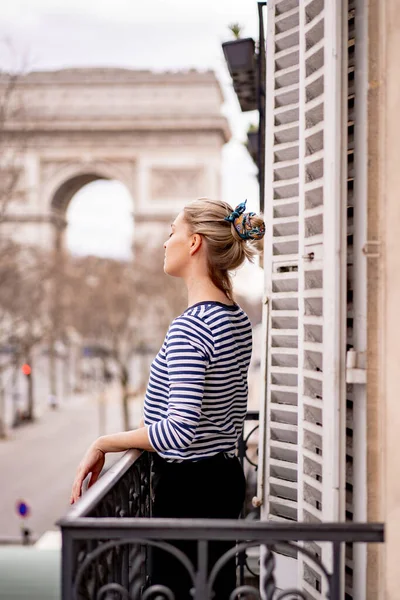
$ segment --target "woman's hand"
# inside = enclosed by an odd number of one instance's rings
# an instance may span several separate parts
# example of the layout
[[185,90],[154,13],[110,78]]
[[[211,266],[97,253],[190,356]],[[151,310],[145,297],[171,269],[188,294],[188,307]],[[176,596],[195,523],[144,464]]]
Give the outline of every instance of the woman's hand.
[[90,473],[91,475],[88,487],[91,487],[98,479],[105,462],[105,453],[94,444],[92,444],[85,455],[78,467],[71,493],[70,504],[74,504],[78,500],[81,495],[82,486],[83,482]]

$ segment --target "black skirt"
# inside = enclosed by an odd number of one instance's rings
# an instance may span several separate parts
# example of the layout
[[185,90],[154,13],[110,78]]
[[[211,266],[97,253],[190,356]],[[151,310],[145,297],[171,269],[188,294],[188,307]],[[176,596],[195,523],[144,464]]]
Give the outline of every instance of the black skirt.
[[[180,463],[170,463],[153,453],[153,517],[172,518],[238,519],[243,506],[246,486],[243,470],[237,457],[229,457],[225,454],[221,453],[213,457],[196,461],[184,461]],[[152,549],[150,561],[150,576],[152,585],[157,584],[164,585],[173,591],[176,600],[187,600],[192,598],[190,591],[192,586],[189,575],[178,560],[163,550]],[[227,600],[236,585],[236,570],[235,559],[231,559],[220,571],[214,587],[214,600]],[[209,573],[219,557],[235,545],[234,542],[213,542],[208,545]],[[197,564],[197,541],[168,541],[184,552],[196,569]]]

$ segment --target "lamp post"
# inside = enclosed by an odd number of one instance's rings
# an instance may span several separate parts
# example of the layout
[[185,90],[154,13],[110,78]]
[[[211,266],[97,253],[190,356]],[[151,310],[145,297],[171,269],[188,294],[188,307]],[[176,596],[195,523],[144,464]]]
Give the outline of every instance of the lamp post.
[[259,116],[258,141],[258,174],[260,202],[260,211],[263,212],[265,205],[265,118],[266,96],[266,72],[265,41],[263,15],[263,9],[266,5],[266,2],[258,2],[259,32],[259,40],[257,60],[257,100]]
[[267,3],[263,1],[257,3],[259,23],[259,33],[258,48],[256,53],[256,44],[252,38],[240,38],[221,44],[229,72],[232,78],[233,86],[243,112],[258,110],[259,116],[259,123],[257,140],[258,144],[257,152],[252,143],[252,155],[257,158],[258,178],[260,190],[260,211],[264,212],[265,198],[265,115],[266,83],[265,44],[263,10]]

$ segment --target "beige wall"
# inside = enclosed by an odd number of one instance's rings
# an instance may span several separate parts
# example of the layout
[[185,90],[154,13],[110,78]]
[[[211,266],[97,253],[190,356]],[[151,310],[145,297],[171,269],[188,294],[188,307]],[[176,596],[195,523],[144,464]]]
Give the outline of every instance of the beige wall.
[[369,0],[369,51],[368,144],[369,159],[368,180],[368,239],[382,242],[368,248],[371,253],[379,253],[379,257],[368,257],[368,508],[368,520],[384,521],[386,542],[382,548],[371,547],[368,556],[368,598],[394,600],[400,599],[400,338],[400,59],[400,2],[396,0]]

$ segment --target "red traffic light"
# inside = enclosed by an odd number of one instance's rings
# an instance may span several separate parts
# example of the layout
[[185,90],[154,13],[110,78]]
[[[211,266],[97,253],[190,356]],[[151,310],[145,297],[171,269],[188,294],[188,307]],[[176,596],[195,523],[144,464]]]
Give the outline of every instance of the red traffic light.
[[29,364],[25,363],[26,364],[23,364],[21,368],[24,375],[29,376],[31,373],[31,368]]

